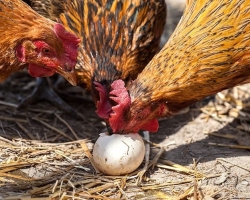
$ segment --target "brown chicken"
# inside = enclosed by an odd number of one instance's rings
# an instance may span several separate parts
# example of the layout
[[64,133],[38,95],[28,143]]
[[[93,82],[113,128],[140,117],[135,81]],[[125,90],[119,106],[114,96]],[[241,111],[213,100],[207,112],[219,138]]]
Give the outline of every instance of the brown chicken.
[[164,27],[166,16],[166,6],[164,0],[138,0],[134,1],[130,0],[122,1],[124,0],[69,0],[65,2],[60,0],[48,0],[44,1],[38,0],[31,0],[31,6],[39,13],[49,17],[54,20],[59,16],[60,12],[64,12],[60,16],[60,21],[68,30],[72,30],[82,40],[79,50],[78,63],[76,67],[77,77],[79,85],[91,92],[97,107],[97,114],[104,119],[108,119],[112,103],[109,98],[110,85],[114,80],[121,79],[127,83],[131,80],[135,79],[137,76],[152,58],[159,49],[160,38]]
[[[22,102],[18,105],[18,109],[21,109],[26,107],[41,100],[46,100],[50,102],[56,106],[63,111],[75,117],[75,118],[82,119],[82,115],[62,100],[54,90],[54,87],[52,87],[51,80],[55,80],[54,79],[59,76],[53,76],[52,79],[44,78],[37,78],[36,81],[36,85],[32,93],[22,99]],[[60,0],[22,0],[26,3],[34,10],[39,14],[54,21],[58,21],[59,16],[63,11],[63,3],[66,1]],[[62,81],[57,81],[57,83],[63,82],[64,80],[60,75],[58,79]],[[74,76],[74,86],[76,83],[76,76]]]
[[[173,34],[165,46],[151,61],[132,84],[126,90],[122,80],[115,81],[111,86],[112,90],[110,94],[117,105],[113,106],[111,111],[109,120],[110,126],[115,133],[123,133],[136,132],[141,129],[148,130],[154,132],[158,129],[157,117],[170,116],[193,103],[205,97],[234,86],[250,82],[250,1],[244,0],[223,0],[219,1],[203,0],[190,0],[187,4],[185,11],[181,20]],[[119,85],[120,89],[116,89]]]
[[80,51],[78,58],[78,62],[76,69],[78,80],[78,84],[91,92],[97,107],[97,111],[98,116],[106,120],[109,118],[113,101],[109,99],[110,86],[115,80],[120,79],[127,83],[131,80],[135,79],[137,76],[152,58],[159,49],[160,38],[164,27],[166,16],[166,6],[164,0],[101,0],[73,0],[65,4],[65,12],[60,17],[61,22],[65,27],[69,27],[77,36],[81,38]]
[[4,81],[11,73],[28,67],[28,71],[30,75],[35,77],[50,76],[56,73],[58,73],[65,77],[71,84],[76,85],[76,78],[74,68],[77,61],[78,45],[80,41],[75,35],[65,30],[65,28],[60,24],[47,19],[38,14],[34,11],[26,4],[18,0],[0,0],[0,59],[0,82]]

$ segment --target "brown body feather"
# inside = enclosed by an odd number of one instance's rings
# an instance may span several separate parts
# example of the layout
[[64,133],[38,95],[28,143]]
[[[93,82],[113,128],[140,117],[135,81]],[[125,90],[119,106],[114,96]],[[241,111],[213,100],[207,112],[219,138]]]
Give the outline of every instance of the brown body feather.
[[155,56],[129,88],[131,99],[131,104],[129,109],[125,110],[120,118],[124,118],[124,123],[117,132],[127,132],[140,129],[143,124],[153,119],[165,116],[168,116],[205,97],[234,86],[250,82],[250,1],[244,0],[223,0],[219,1],[215,0],[189,0],[188,4],[181,20],[173,34],[167,43],[159,53]]
[[159,42],[165,22],[166,8],[164,0],[159,0],[155,1],[149,0],[137,1],[128,0],[124,1],[118,0],[89,0],[85,1],[81,0],[73,0],[72,3],[68,3],[65,8],[66,12],[61,17],[62,23],[72,29],[82,40],[78,62],[76,69],[79,79],[79,83],[85,86],[89,90],[93,90],[93,80],[108,85],[115,80],[120,78],[126,81],[135,79],[136,77],[146,65],[158,50]]
[[41,15],[45,17],[49,18],[54,21],[57,21],[60,15],[60,14],[64,12],[64,6],[65,0],[30,0],[30,5],[32,8],[33,9]]

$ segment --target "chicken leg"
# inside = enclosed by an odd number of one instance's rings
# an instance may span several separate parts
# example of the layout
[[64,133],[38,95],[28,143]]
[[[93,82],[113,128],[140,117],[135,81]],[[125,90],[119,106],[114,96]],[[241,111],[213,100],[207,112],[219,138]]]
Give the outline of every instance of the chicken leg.
[[31,94],[22,100],[23,101],[19,104],[18,109],[21,109],[26,107],[31,104],[35,103],[38,101],[42,100],[46,100],[48,101],[66,113],[70,114],[70,115],[75,117],[78,119],[82,120],[83,118],[83,116],[77,111],[66,103],[55,91],[49,82],[47,78],[37,78],[36,81],[36,86]]
[[[153,143],[150,140],[150,136],[148,131],[143,131],[144,137],[144,141],[146,142],[145,147],[146,147],[145,151],[145,164],[143,168],[138,171],[137,172],[137,176],[136,185],[140,185],[143,179],[144,174],[145,174],[150,167],[154,168],[157,163],[159,159],[165,151],[165,147],[164,146]],[[149,159],[150,155],[150,144],[156,147],[160,148],[160,149],[156,155],[154,156],[153,160],[150,161]]]

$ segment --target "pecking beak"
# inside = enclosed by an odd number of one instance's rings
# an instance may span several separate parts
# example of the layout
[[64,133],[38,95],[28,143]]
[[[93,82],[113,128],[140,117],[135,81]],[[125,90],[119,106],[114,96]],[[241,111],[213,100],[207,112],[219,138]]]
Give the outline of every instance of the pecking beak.
[[106,122],[106,126],[108,131],[108,135],[110,135],[114,134],[113,131],[108,122]]
[[59,66],[56,70],[56,72],[63,76],[68,82],[74,86],[78,85],[77,84],[77,79],[76,72],[74,70],[70,71],[65,71],[65,69],[63,69],[60,67]]

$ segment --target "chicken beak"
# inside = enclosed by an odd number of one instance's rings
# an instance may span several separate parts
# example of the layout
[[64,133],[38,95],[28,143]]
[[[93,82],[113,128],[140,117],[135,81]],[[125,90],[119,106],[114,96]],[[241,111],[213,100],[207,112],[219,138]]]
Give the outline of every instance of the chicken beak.
[[77,84],[77,79],[76,72],[73,70],[69,72],[68,70],[68,72],[63,69],[60,67],[59,66],[56,70],[56,72],[63,76],[68,82],[74,86],[78,85]]
[[114,134],[113,131],[108,122],[106,122],[106,126],[108,131],[108,135],[110,135]]

